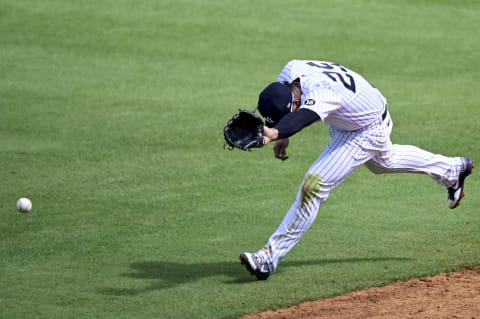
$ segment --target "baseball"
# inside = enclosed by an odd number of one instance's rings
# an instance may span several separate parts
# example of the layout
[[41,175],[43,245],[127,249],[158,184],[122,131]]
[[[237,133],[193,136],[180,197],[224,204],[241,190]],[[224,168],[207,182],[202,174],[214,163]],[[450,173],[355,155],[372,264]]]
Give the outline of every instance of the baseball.
[[30,200],[27,198],[23,197],[19,199],[18,200],[16,204],[17,210],[22,213],[26,213],[30,211],[32,208],[32,204]]

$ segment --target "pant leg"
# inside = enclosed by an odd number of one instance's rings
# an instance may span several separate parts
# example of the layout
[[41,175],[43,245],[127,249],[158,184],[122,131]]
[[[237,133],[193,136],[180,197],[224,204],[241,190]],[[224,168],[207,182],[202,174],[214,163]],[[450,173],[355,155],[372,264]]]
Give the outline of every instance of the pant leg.
[[382,124],[388,137],[388,141],[384,144],[384,148],[368,161],[365,164],[369,170],[376,174],[391,173],[416,173],[428,175],[435,180],[438,184],[449,187],[456,183],[462,167],[462,161],[460,157],[447,157],[439,154],[435,154],[412,145],[404,145],[392,144],[390,137],[393,127],[393,122],[388,111],[387,115]]
[[460,157],[447,157],[439,154],[435,154],[411,145],[401,145],[393,144],[386,152],[382,152],[368,161],[366,165],[370,171],[377,174],[390,173],[419,173],[428,175],[435,180],[438,184],[449,187],[456,183],[462,167],[462,161]]
[[271,236],[261,252],[267,254],[272,270],[276,269],[279,263],[300,240],[312,225],[322,204],[326,201],[331,191],[340,184],[358,168],[378,153],[389,139],[383,128],[379,126],[357,132],[331,131],[332,139],[328,146],[311,166],[307,172],[297,194],[296,199],[285,216],[281,224]]

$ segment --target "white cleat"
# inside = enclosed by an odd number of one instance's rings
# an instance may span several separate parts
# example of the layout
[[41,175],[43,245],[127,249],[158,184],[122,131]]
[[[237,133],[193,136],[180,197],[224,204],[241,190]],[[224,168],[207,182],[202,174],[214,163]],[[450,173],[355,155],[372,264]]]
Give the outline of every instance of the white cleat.
[[244,265],[251,275],[255,275],[258,280],[266,280],[269,276],[271,272],[267,262],[265,261],[259,256],[257,254],[245,252],[240,255],[240,260],[242,265]]
[[466,177],[472,173],[474,166],[472,159],[468,158],[462,158],[463,164],[462,169],[459,175],[457,182],[454,186],[447,188],[448,194],[448,198],[447,200],[449,208],[453,209],[459,206],[461,200],[464,196],[464,184]]

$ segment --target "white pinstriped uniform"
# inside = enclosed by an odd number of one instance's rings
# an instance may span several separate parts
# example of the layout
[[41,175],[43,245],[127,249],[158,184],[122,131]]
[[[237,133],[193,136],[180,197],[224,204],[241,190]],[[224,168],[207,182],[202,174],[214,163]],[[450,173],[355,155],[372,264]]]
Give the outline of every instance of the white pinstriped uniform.
[[[449,188],[457,181],[462,165],[461,157],[448,157],[428,152],[415,146],[391,144],[390,135],[393,123],[386,109],[386,100],[379,91],[358,74],[342,66],[330,62],[316,61],[291,60],[282,71],[277,81],[290,83],[300,78],[302,93],[300,107],[311,109],[319,115],[322,121],[330,126],[331,141],[326,148],[309,168],[297,194],[296,199],[277,229],[270,237],[266,245],[257,253],[267,259],[272,272],[291,249],[297,244],[313,223],[321,206],[327,199],[331,191],[340,184],[358,168],[364,164],[375,174],[397,172],[422,173],[430,176],[439,184]],[[306,199],[304,194],[309,192],[310,196]]]

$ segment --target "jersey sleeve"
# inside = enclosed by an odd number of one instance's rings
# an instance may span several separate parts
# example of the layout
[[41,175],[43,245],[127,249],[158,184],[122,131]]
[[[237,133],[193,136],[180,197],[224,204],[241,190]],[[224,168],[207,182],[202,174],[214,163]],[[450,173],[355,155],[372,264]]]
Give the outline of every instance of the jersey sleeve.
[[300,79],[302,90],[302,99],[300,107],[314,111],[320,118],[323,122],[327,118],[330,113],[341,107],[342,103],[341,97],[336,92],[329,82],[329,79],[324,76],[321,72],[324,69],[319,69],[318,67],[314,67],[302,60],[290,60],[284,67],[280,73],[277,81],[282,82],[291,83],[297,79]]
[[302,61],[298,60],[291,60],[285,65],[280,74],[277,80],[278,82],[287,83],[291,83],[298,78],[301,77],[304,72],[306,68],[306,66]]
[[308,92],[302,93],[302,99],[301,103],[300,108],[305,108],[314,111],[320,118],[324,123],[329,114],[337,110],[341,107],[342,103],[341,97],[339,96],[332,90],[327,87],[322,87],[322,84],[317,84],[314,88]]

